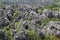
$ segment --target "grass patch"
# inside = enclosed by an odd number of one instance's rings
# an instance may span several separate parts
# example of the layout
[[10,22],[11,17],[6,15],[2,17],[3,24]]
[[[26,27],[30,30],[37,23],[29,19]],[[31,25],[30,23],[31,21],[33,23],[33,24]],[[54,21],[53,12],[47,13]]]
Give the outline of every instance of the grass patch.
[[9,27],[7,26],[8,27],[4,27],[3,29],[8,38],[8,40],[11,40],[11,32]]
[[37,35],[35,31],[28,31],[28,34],[29,40],[41,40],[40,36]]

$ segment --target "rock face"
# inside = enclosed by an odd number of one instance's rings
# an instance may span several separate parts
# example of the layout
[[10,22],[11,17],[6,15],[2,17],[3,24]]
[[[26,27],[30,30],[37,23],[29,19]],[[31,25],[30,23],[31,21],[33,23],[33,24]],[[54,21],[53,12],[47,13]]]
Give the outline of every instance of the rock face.
[[54,22],[56,21],[50,21],[45,27],[44,25],[43,31],[46,31],[44,32],[49,33],[53,35],[53,34],[57,36],[58,37],[60,37],[60,22],[58,21]]
[[0,29],[0,40],[7,40],[7,36],[4,34],[3,30]]

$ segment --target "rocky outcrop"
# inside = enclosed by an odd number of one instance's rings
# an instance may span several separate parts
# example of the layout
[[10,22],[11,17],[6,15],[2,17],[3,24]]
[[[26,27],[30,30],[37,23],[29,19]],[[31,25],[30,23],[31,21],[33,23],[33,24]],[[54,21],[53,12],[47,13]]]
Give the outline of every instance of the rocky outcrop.
[[[60,18],[60,12],[59,11],[51,11],[52,10],[44,9],[44,10],[43,9],[41,13],[37,12],[38,11],[38,8],[36,9],[36,8],[33,8],[29,6],[23,6],[21,7],[19,6],[20,7],[12,5],[6,7],[6,8],[0,8],[0,27],[3,27],[2,30],[5,26],[8,26],[9,27],[3,30],[7,30],[9,28],[10,31],[9,31],[13,40],[29,40],[28,33],[27,31],[35,31],[37,36],[38,35],[43,40],[45,38],[45,33],[48,33],[52,35],[55,35],[55,36],[60,37],[60,27],[59,26],[60,26],[60,21],[49,21],[51,19],[55,18],[55,17]],[[45,25],[44,27],[41,28],[42,23],[41,22],[43,20],[43,22],[45,22],[44,19],[49,19],[48,21],[50,22]],[[4,39],[5,37],[4,36],[0,38],[3,38],[3,40],[6,40]],[[17,12],[16,15],[15,12]],[[3,32],[2,32],[2,35],[3,35]],[[20,11],[18,12],[18,11]],[[50,19],[49,18],[50,18]],[[46,20],[47,21],[47,20]]]
[[57,35],[55,36],[60,37],[60,21],[49,21],[49,23],[45,26],[44,27],[42,30],[46,33],[50,33],[52,35]]

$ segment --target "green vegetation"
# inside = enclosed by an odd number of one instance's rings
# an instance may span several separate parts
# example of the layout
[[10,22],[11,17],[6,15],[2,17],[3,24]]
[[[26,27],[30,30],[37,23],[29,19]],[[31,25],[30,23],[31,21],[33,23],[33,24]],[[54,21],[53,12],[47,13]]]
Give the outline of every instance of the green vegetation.
[[14,15],[12,16],[14,17],[18,16],[20,12],[19,11],[15,11]]
[[35,31],[28,31],[28,34],[29,40],[41,40],[41,38],[37,35]]
[[[41,40],[40,36],[36,35],[36,32],[34,31],[28,31],[28,34],[29,40]],[[60,40],[60,38],[58,38],[54,35],[51,35],[46,33],[45,36],[44,40]]]
[[20,28],[21,22],[16,22],[15,24],[15,28],[16,32],[18,32]]
[[60,38],[58,38],[54,35],[46,34],[44,40],[60,40]]
[[11,40],[11,33],[9,32],[11,32],[9,27],[7,26],[3,28],[1,29],[3,29],[5,33],[8,38],[8,40]]

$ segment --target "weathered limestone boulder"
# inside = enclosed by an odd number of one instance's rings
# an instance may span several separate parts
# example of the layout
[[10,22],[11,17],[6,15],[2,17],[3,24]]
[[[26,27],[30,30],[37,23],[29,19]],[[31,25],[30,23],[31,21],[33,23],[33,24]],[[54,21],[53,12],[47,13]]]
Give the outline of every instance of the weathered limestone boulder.
[[17,32],[14,36],[13,40],[29,40],[28,37],[28,33],[24,31],[21,31]]
[[44,9],[43,12],[45,15],[46,16],[49,18],[53,18],[54,16],[52,11],[47,9]]
[[7,26],[9,24],[9,20],[7,18],[1,17],[0,18],[0,27],[5,26]]
[[42,13],[40,16],[41,19],[45,19],[48,18],[45,13]]
[[39,25],[33,22],[28,21],[24,21],[22,27],[23,25],[22,29],[30,30],[34,30],[36,31],[41,27]]
[[13,15],[13,12],[11,10],[7,10],[7,14],[6,15],[9,20],[11,20]]
[[60,21],[51,21],[45,26],[43,26],[45,27],[41,30],[45,32],[43,33],[50,33],[52,35],[57,35],[55,36],[60,37]]
[[60,18],[60,11],[54,11],[53,15],[54,15],[58,18]]

